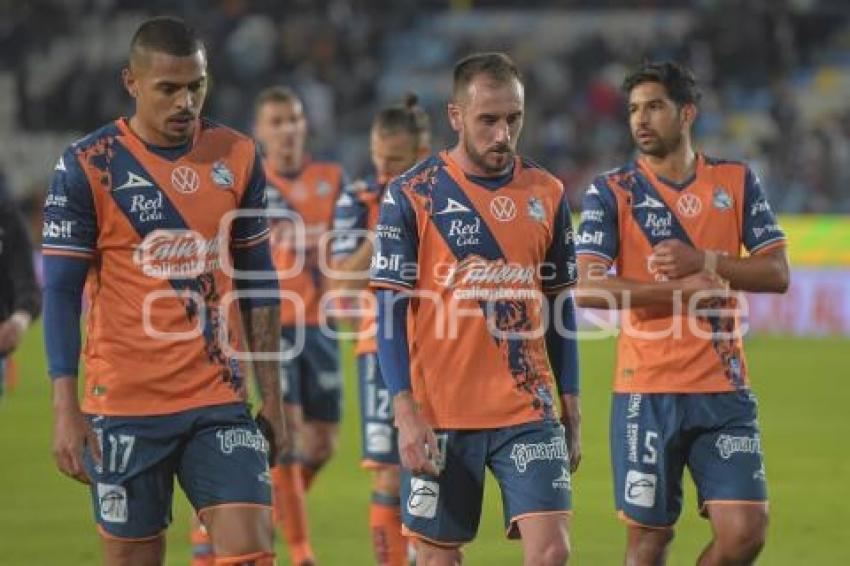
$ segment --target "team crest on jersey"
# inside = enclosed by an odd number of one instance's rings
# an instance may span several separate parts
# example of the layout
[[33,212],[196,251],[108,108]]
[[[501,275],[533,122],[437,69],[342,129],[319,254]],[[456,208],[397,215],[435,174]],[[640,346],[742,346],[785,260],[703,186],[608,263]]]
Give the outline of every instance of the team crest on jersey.
[[536,197],[529,197],[527,207],[528,216],[536,221],[541,223],[545,221],[545,214],[543,206],[541,201]]
[[332,189],[330,183],[324,180],[317,183],[316,189],[316,194],[319,196],[324,196],[330,193]]
[[715,209],[723,211],[724,210],[729,210],[733,208],[733,201],[731,195],[722,187],[719,186],[714,189],[713,196],[713,205]]
[[216,185],[222,188],[227,188],[232,187],[235,181],[234,175],[223,161],[216,161],[213,165],[211,173],[211,178]]
[[700,214],[702,207],[702,202],[696,195],[689,193],[681,195],[677,202],[677,210],[686,217],[691,218],[695,217]]

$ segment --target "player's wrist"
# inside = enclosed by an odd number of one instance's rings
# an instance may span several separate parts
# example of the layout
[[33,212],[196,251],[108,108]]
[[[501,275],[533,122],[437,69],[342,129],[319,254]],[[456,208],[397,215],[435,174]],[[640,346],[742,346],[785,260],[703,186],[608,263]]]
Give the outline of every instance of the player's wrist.
[[52,381],[52,404],[54,412],[58,414],[77,413],[81,412],[77,390],[77,378],[74,376],[59,376]]
[[717,273],[718,259],[718,253],[708,250],[702,252],[703,254],[703,262],[702,266],[703,270],[713,273]]
[[408,390],[402,390],[393,397],[393,409],[395,417],[397,423],[401,421],[406,420],[417,415],[418,413],[416,406],[410,391]]

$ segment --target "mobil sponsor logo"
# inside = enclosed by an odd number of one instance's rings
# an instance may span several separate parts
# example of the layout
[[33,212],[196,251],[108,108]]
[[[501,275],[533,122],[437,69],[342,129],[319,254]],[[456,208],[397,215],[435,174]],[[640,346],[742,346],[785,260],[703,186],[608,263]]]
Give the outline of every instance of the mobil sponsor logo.
[[194,277],[206,272],[215,271],[219,266],[219,238],[206,239],[196,232],[189,230],[171,230],[161,229],[152,231],[135,249],[133,255],[134,263],[139,266],[144,274],[152,277],[164,279]]
[[404,263],[404,257],[400,254],[384,254],[379,250],[372,256],[371,267],[372,271],[383,271],[400,272]]
[[584,230],[577,235],[575,239],[576,243],[580,245],[592,245],[601,246],[605,238],[605,234],[604,231],[592,231]]
[[45,220],[43,223],[43,227],[42,234],[43,238],[62,239],[69,239],[73,237],[73,229],[76,221],[70,220]]
[[476,216],[472,221],[466,221],[461,218],[451,219],[447,235],[455,244],[460,247],[479,244],[480,242],[479,236],[481,232],[482,223],[481,218]]
[[162,213],[164,201],[163,193],[160,191],[156,191],[156,195],[151,197],[143,193],[136,194],[132,196],[130,204],[130,213],[137,216],[139,222],[143,223],[162,220],[163,216]]
[[644,222],[644,228],[648,229],[653,238],[670,237],[672,236],[672,231],[673,217],[672,212],[668,211],[664,212],[647,212]]

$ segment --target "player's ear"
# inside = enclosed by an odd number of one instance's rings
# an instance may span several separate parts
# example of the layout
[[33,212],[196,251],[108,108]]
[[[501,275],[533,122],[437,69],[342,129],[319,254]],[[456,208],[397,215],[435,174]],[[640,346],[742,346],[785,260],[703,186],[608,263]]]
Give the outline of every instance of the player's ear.
[[683,117],[687,121],[688,125],[693,125],[696,120],[698,114],[698,110],[695,104],[691,103],[683,105]]
[[138,86],[137,81],[134,75],[129,67],[125,67],[122,71],[122,80],[125,88],[132,98],[136,98],[138,94]]
[[459,132],[462,128],[462,121],[461,110],[460,105],[454,102],[449,102],[447,106],[447,110],[449,121],[451,126],[454,131]]

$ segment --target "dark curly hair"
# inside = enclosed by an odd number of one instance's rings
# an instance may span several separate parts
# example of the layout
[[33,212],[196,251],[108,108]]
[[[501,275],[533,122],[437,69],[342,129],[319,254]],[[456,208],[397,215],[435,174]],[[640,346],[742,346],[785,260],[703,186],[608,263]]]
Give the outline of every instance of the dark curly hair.
[[668,61],[669,62],[647,62],[626,76],[622,84],[622,89],[627,96],[636,86],[648,82],[655,82],[664,86],[669,98],[679,106],[686,104],[697,104],[701,96],[695,77],[692,71],[686,67],[677,63]]

